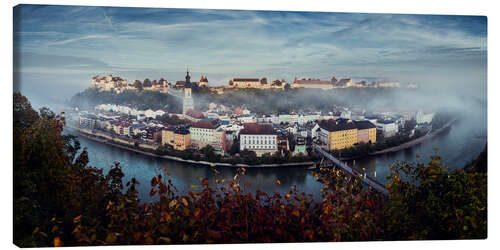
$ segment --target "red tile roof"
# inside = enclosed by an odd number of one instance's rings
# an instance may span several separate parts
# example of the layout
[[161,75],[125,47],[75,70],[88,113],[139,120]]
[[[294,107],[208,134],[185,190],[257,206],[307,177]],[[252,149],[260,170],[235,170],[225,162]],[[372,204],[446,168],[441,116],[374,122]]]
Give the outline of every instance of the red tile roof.
[[248,123],[244,124],[244,130],[243,128],[240,132],[240,134],[276,134],[271,124],[263,124],[251,123]]
[[200,122],[196,122],[193,126],[192,124],[192,127],[199,128],[213,129],[215,128],[213,124],[211,122],[205,121],[198,121]]
[[323,80],[315,79],[317,80],[297,80],[296,83],[299,84],[306,84],[304,85],[311,84],[317,84],[332,85],[331,81]]
[[233,81],[236,82],[253,82],[257,81],[258,83],[259,79],[257,78],[234,78]]

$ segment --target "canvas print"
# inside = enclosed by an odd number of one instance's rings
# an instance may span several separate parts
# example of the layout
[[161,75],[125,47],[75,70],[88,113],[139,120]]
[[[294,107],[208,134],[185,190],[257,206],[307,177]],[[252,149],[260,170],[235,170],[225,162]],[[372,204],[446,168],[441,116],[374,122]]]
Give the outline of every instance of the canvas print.
[[14,66],[13,119],[13,243],[20,247],[307,242],[479,239],[487,239],[487,17],[479,16],[191,9],[40,5],[19,5],[13,8],[13,62]]

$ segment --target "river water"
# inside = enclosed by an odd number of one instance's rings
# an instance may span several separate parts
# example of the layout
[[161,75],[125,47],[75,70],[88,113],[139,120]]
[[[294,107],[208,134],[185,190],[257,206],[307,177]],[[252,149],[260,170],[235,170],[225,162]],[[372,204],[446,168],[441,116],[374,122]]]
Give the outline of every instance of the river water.
[[[365,168],[367,175],[373,177],[382,183],[386,183],[385,177],[389,174],[391,165],[395,162],[400,161],[419,163],[428,163],[432,155],[440,155],[447,166],[454,169],[461,168],[468,162],[477,157],[484,148],[487,142],[486,108],[477,111],[462,115],[452,126],[433,138],[415,147],[394,153],[349,162],[349,165],[353,165],[360,170]],[[191,185],[199,185],[199,177],[206,177],[213,181],[216,178],[229,180],[235,175],[237,169],[217,167],[218,174],[210,167],[193,165],[155,158],[117,148],[87,139],[80,136],[81,145],[87,148],[90,160],[89,165],[104,169],[106,174],[115,161],[119,162],[125,175],[124,184],[134,176],[141,184],[138,188],[140,201],[151,201],[157,199],[149,197],[150,179],[157,174],[164,172],[159,168],[164,167],[170,173],[169,177],[180,192],[185,192],[192,189]],[[247,189],[253,191],[258,189],[270,193],[278,192],[283,194],[289,191],[290,187],[296,186],[299,191],[311,194],[316,198],[320,198],[320,191],[322,184],[316,181],[312,171],[298,167],[293,168],[248,168],[245,175],[242,179],[242,183],[248,183]],[[278,179],[281,184],[277,184]]]

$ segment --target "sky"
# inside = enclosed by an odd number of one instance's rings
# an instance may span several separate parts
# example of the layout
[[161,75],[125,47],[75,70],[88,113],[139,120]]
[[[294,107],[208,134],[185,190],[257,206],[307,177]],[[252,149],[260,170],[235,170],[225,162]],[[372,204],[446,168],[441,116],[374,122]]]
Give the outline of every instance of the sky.
[[270,11],[145,8],[31,5],[19,5],[14,8],[14,63],[15,89],[34,94],[54,95],[54,89],[65,96],[88,87],[92,76],[107,74],[119,75],[131,82],[136,79],[158,79],[162,77],[171,82],[182,80],[188,66],[193,80],[198,80],[202,74],[207,76],[211,85],[226,84],[233,77],[278,78],[293,81],[294,77],[329,79],[333,76],[360,79],[392,79],[441,90],[458,89],[486,98],[487,38],[487,18],[482,16],[415,15]]

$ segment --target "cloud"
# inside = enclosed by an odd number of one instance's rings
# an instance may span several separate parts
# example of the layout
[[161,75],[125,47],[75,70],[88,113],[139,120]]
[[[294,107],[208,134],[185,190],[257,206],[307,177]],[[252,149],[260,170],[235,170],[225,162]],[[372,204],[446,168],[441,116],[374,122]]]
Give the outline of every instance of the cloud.
[[26,52],[14,52],[14,71],[28,71],[35,68],[39,69],[43,69],[47,71],[54,71],[63,73],[66,70],[82,70],[93,71],[100,70],[98,71],[108,70],[112,68],[110,65],[100,60],[95,59],[86,57],[72,56],[51,55],[47,54],[41,54]]
[[108,35],[87,35],[85,36],[77,37],[68,39],[51,42],[47,43],[48,46],[63,45],[71,43],[78,42],[83,40],[96,39],[102,39],[111,37]]
[[[16,51],[54,55],[87,58],[104,63],[101,67],[112,70],[142,69],[146,72],[171,72],[171,78],[182,79],[186,65],[196,71],[226,79],[234,75],[280,77],[330,77],[334,73],[346,76],[350,74],[373,76],[385,75],[402,77],[402,71],[412,75],[425,73],[428,66],[453,61],[453,67],[466,69],[479,61],[486,61],[486,18],[480,17],[338,13],[259,11],[156,9],[134,8],[51,6],[36,9],[26,5],[15,13]],[[74,68],[90,70],[100,67],[98,62],[72,64]]]

